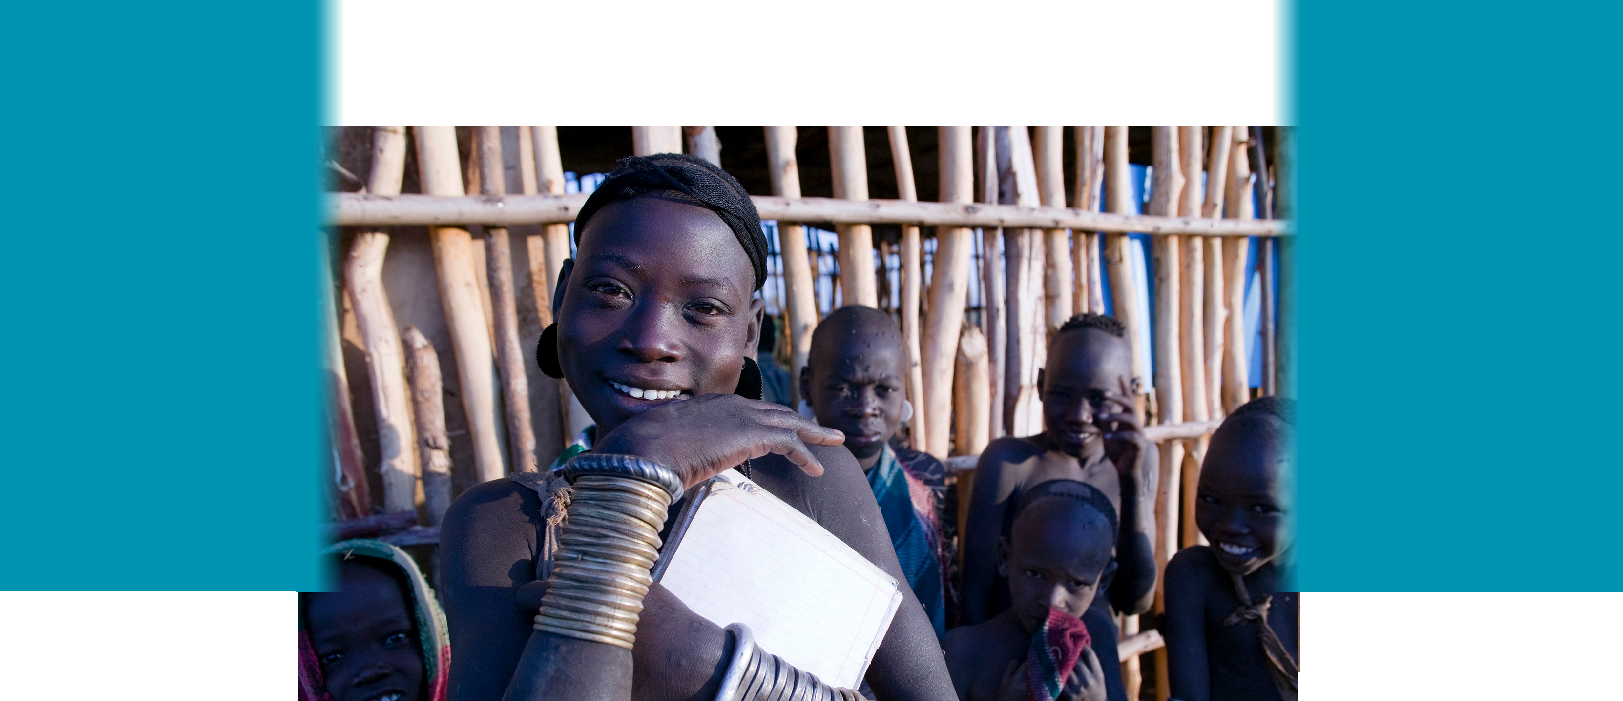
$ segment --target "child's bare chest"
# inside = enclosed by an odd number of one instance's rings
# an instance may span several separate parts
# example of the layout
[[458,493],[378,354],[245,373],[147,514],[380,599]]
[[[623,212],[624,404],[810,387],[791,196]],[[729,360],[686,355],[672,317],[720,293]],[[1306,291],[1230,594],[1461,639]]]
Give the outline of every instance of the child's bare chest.
[[[1275,693],[1266,658],[1259,636],[1259,622],[1246,620],[1231,625],[1227,623],[1239,608],[1239,600],[1230,592],[1208,598],[1205,614],[1206,643],[1209,654],[1210,681],[1214,699],[1235,698],[1275,698]],[[1267,623],[1294,659],[1298,654],[1299,595],[1290,592],[1274,593],[1267,611]]]

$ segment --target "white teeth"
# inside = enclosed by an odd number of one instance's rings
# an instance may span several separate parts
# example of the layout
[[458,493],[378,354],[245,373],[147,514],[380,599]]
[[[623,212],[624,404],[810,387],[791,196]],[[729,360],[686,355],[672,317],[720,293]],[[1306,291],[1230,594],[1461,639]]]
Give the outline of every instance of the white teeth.
[[668,390],[646,389],[632,387],[611,381],[610,383],[614,388],[635,398],[651,400],[659,400],[679,398],[683,393],[679,390]]
[[1219,543],[1218,545],[1223,551],[1233,555],[1243,555],[1252,551],[1252,548],[1247,548],[1227,543]]

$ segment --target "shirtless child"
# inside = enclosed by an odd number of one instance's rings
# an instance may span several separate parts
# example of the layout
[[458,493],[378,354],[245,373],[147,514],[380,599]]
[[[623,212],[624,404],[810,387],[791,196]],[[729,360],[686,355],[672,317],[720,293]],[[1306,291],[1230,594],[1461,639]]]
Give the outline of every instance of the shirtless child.
[[1296,700],[1299,595],[1279,591],[1282,564],[1290,561],[1292,537],[1285,521],[1290,507],[1290,442],[1294,427],[1289,401],[1266,397],[1244,404],[1226,419],[1213,436],[1198,481],[1195,521],[1212,546],[1192,546],[1177,553],[1166,569],[1166,636],[1172,697],[1181,701]]
[[[1022,497],[1009,536],[999,540],[998,574],[1008,578],[1013,604],[983,624],[952,629],[945,638],[945,656],[960,701],[1025,701],[1029,697],[1027,684],[1037,662],[1032,656],[1033,636],[1047,634],[1045,623],[1082,627],[1076,620],[1089,610],[1100,587],[1109,579],[1115,566],[1111,557],[1116,526],[1112,508],[1100,490],[1076,481],[1056,480],[1036,486]],[[1094,648],[1084,646],[1066,678],[1059,698],[1069,701],[1104,701],[1107,697],[1104,672]]]
[[[1116,630],[1110,608],[1133,615],[1147,610],[1153,601],[1156,572],[1153,547],[1157,452],[1141,431],[1132,413],[1131,352],[1121,323],[1094,313],[1075,316],[1051,336],[1045,370],[1040,374],[1045,432],[1030,437],[1007,437],[991,442],[978,462],[964,535],[963,620],[967,625],[986,621],[1009,605],[1009,588],[995,566],[998,540],[1009,533],[1013,506],[1030,487],[1049,480],[1066,479],[1090,484],[1104,494],[1120,517],[1115,556],[1116,568],[1113,580],[1083,618],[1100,659],[1116,660]],[[1105,665],[1112,701],[1126,701],[1118,664]]]

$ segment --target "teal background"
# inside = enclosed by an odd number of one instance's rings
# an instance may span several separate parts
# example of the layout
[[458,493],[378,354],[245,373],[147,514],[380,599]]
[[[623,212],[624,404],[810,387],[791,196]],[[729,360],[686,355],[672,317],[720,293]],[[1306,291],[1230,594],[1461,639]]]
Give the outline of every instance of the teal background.
[[322,586],[315,559],[322,509],[311,465],[331,463],[320,437],[315,258],[318,242],[319,128],[322,122],[320,4],[304,0],[269,3],[25,3],[7,7],[2,40],[6,133],[4,144],[5,248],[0,287],[6,318],[0,356],[5,373],[0,531],[7,539],[0,589],[295,590]]
[[1381,0],[1357,3],[1300,3],[1296,42],[1299,139],[1300,441],[1300,588],[1309,591],[1615,591],[1621,584],[1615,551],[1621,488],[1617,446],[1619,261],[1619,141],[1616,131],[1618,5],[1595,3],[1416,3]]

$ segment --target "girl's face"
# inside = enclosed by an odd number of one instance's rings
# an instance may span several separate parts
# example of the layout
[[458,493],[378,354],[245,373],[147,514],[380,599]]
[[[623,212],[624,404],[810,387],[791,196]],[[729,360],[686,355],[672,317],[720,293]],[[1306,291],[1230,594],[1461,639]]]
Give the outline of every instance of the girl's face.
[[1197,526],[1211,543],[1212,550],[1225,570],[1242,575],[1250,574],[1287,550],[1291,544],[1289,530],[1283,527],[1288,509],[1288,499],[1282,478],[1287,457],[1273,427],[1247,424],[1276,421],[1268,416],[1242,416],[1234,425],[1214,436],[1200,474],[1195,515]]
[[306,614],[311,642],[321,667],[324,685],[335,701],[416,701],[421,697],[425,673],[421,648],[411,607],[396,580],[375,567],[346,561],[341,568],[341,592],[309,594]]
[[592,217],[581,236],[576,259],[566,262],[556,296],[560,364],[570,386],[604,435],[642,410],[703,394],[734,392],[746,358],[756,346],[764,304],[753,297],[754,269],[732,230],[711,210],[653,195],[607,204]]

